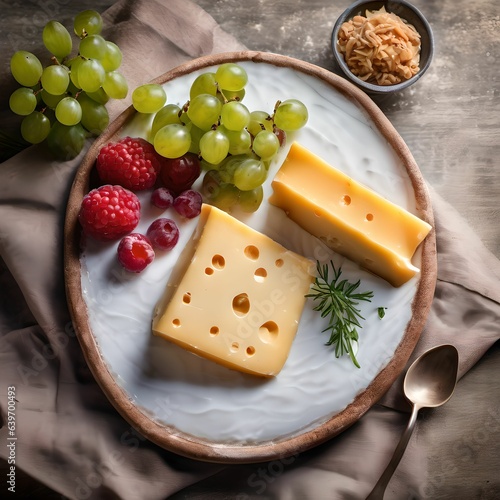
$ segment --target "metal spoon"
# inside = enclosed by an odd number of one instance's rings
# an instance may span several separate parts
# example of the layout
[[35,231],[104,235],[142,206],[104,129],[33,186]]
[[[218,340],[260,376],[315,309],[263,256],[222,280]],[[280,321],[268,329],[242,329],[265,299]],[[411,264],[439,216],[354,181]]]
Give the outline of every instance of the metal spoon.
[[413,405],[410,420],[397,446],[390,462],[366,500],[382,500],[385,490],[391,478],[403,455],[416,423],[418,411],[422,408],[440,407],[450,399],[456,386],[458,367],[458,351],[454,346],[445,344],[432,348],[424,353],[412,363],[406,374],[404,381],[404,393],[406,397]]

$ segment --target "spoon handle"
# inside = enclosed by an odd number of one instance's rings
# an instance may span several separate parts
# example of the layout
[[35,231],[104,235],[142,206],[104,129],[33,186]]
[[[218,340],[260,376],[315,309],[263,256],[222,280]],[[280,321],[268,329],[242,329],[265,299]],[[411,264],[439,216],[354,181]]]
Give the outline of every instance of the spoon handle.
[[418,405],[413,405],[412,412],[407,426],[401,437],[399,442],[389,463],[366,500],[382,500],[387,486],[401,459],[403,455],[408,443],[415,426],[419,409]]

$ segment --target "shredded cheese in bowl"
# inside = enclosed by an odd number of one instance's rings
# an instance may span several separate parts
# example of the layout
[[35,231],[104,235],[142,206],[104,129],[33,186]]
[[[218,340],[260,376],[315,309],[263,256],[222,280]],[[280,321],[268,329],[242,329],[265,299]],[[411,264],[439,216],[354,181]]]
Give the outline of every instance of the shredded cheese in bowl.
[[343,23],[339,30],[338,41],[338,47],[347,65],[353,74],[364,81],[379,85],[393,85],[409,79],[419,71],[420,53],[420,36],[416,29],[395,14],[387,12],[384,7],[377,11],[366,11],[366,16],[358,15]]

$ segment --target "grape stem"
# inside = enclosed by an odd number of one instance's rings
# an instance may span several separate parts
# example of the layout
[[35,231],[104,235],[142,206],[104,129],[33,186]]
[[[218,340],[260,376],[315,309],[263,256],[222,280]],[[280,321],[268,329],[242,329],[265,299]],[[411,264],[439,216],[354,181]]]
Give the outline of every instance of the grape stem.
[[229,101],[224,94],[218,83],[216,83],[217,92],[223,97],[224,103],[225,104],[227,104]]
[[277,101],[274,108],[272,116],[268,116],[267,120],[272,121],[273,127],[273,132],[275,132],[277,127],[274,121],[275,115],[278,108],[281,104],[282,102],[281,100],[277,100]]
[[190,102],[189,99],[180,110],[178,113],[178,115],[179,119],[182,115],[182,113],[186,113],[188,111]]

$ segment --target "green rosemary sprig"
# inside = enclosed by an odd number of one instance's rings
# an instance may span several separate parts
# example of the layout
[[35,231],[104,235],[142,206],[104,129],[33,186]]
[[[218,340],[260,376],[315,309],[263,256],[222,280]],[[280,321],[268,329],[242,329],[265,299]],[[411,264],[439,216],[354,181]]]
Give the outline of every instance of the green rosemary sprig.
[[330,331],[330,337],[326,345],[334,345],[337,358],[347,353],[356,367],[361,368],[353,351],[353,343],[359,340],[357,328],[361,328],[359,321],[364,319],[356,307],[360,301],[369,301],[373,296],[373,292],[355,293],[360,284],[360,279],[355,283],[349,283],[347,279],[340,280],[342,272],[340,266],[337,270],[331,260],[330,262],[333,272],[333,278],[330,279],[328,263],[323,265],[317,262],[317,276],[311,288],[311,293],[306,295],[319,303],[313,309],[321,313],[321,317],[329,317],[328,325],[322,332]]

